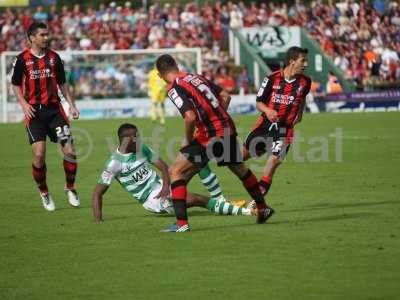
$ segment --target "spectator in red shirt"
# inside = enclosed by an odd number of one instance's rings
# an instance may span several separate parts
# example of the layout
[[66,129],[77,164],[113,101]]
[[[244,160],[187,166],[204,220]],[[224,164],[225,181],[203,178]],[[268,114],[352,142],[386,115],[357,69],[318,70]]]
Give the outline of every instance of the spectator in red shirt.
[[220,21],[217,21],[215,24],[214,28],[213,26],[213,33],[212,31],[213,37],[213,39],[217,41],[221,41],[223,37],[223,29]]
[[236,84],[234,78],[228,74],[227,75],[227,71],[225,67],[220,67],[219,70],[218,74],[216,78],[217,84],[224,88],[225,89],[230,93],[231,93],[235,90],[236,86]]
[[25,11],[24,9],[24,13],[21,17],[21,23],[25,31],[28,29],[28,28],[33,22],[31,11],[30,9],[26,9]]
[[129,49],[130,45],[123,37],[119,37],[116,44],[115,49]]

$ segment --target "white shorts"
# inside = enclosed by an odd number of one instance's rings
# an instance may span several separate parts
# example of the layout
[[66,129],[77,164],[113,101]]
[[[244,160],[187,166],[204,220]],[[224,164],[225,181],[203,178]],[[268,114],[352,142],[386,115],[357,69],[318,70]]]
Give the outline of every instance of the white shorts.
[[147,199],[143,204],[143,207],[148,211],[154,213],[163,214],[167,213],[168,214],[174,214],[174,210],[172,201],[168,198],[156,198],[157,194],[158,195],[162,188],[162,184],[157,186],[149,195]]

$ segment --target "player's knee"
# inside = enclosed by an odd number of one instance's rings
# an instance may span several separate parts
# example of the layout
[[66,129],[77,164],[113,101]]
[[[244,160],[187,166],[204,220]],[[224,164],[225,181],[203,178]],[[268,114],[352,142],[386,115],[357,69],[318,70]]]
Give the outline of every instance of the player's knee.
[[62,149],[64,156],[65,156],[69,157],[74,158],[76,157],[75,150],[72,144],[68,143],[66,143],[62,148]]
[[45,153],[39,152],[34,152],[33,157],[33,162],[36,167],[42,167],[44,165],[45,161]]

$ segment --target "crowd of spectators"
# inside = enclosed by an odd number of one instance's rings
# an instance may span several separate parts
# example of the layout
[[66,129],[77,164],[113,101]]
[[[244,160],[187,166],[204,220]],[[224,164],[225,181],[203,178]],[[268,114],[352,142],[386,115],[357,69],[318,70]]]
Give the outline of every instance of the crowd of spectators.
[[371,2],[364,0],[358,2],[351,0],[329,4],[321,1],[312,1],[307,5],[297,0],[291,6],[281,2],[266,2],[249,4],[215,1],[198,6],[193,2],[184,5],[176,4],[154,4],[146,11],[142,8],[133,8],[130,1],[119,7],[115,2],[103,4],[96,8],[83,8],[79,5],[64,6],[58,11],[55,5],[46,10],[42,7],[15,10],[10,8],[0,14],[0,52],[6,50],[19,50],[26,47],[25,31],[32,21],[43,21],[49,24],[51,31],[51,48],[59,50],[124,49],[148,49],[198,47],[202,48],[204,74],[211,79],[215,79],[232,91],[248,92],[251,86],[249,76],[245,70],[232,74],[231,64],[227,51],[229,27],[236,28],[265,25],[280,26],[296,25],[305,28],[344,73],[347,79],[363,86],[373,83],[392,82],[400,80],[400,4],[396,1],[375,0]]
[[352,81],[359,86],[365,86],[380,83],[393,83],[400,80],[400,6],[398,1],[374,1],[370,4],[367,0],[358,2],[351,0],[330,5],[315,4],[310,8],[312,13],[308,15],[300,13],[302,23],[316,40],[320,42],[323,49],[333,59],[335,64],[344,72],[346,78]]

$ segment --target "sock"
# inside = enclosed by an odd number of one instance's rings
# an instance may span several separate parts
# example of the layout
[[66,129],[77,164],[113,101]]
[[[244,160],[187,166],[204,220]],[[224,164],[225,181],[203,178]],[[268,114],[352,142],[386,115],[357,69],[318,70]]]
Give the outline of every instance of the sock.
[[171,183],[171,194],[176,217],[177,219],[177,224],[178,226],[182,226],[188,224],[187,210],[186,205],[187,190],[186,186],[186,182],[183,180],[177,180]]
[[209,192],[212,199],[213,198],[219,200],[225,200],[223,196],[222,191],[220,187],[219,181],[216,175],[211,170],[207,164],[206,166],[201,169],[199,173],[199,176],[203,184]]
[[262,194],[265,196],[268,192],[272,183],[272,178],[270,176],[266,175],[264,176],[263,176],[259,182],[259,184],[262,190]]
[[40,191],[40,193],[46,194],[48,193],[48,189],[46,181],[46,174],[47,168],[45,163],[41,168],[36,168],[32,163],[32,175]]
[[65,156],[63,162],[64,169],[65,173],[66,181],[66,189],[74,189],[74,184],[77,171],[77,166],[76,157],[75,155],[70,157]]
[[207,205],[207,209],[220,215],[251,215],[251,213],[250,209],[248,209],[237,206],[225,201],[218,201],[212,198],[208,201]]
[[243,184],[245,188],[251,197],[251,198],[255,200],[258,209],[266,208],[266,204],[263,196],[261,193],[258,181],[254,174],[253,174],[251,170],[248,170],[248,171],[243,178],[241,178]]

